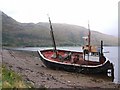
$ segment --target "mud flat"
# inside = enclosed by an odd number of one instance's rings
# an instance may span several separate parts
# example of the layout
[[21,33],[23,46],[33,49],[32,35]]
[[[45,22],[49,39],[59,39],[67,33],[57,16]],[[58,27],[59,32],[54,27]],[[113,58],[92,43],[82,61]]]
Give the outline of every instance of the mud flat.
[[9,70],[13,70],[14,71],[20,75],[22,76],[23,80],[30,83],[36,88],[79,88],[81,89],[86,88],[90,89],[90,88],[94,89],[107,88],[115,89],[120,88],[120,85],[114,84],[111,80],[111,79],[105,76],[99,75],[89,75],[74,73],[63,71],[57,70],[53,70],[46,67],[44,65],[39,58],[39,57],[37,53],[38,52],[23,51],[7,50],[3,49],[2,52],[2,64],[4,64]]

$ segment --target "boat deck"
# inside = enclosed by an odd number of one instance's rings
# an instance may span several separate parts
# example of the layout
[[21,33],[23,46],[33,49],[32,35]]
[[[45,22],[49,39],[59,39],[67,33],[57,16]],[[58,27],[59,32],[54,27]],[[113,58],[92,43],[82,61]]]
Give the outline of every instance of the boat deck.
[[89,55],[89,60],[88,60],[88,56],[86,54],[85,59],[87,59],[87,60],[84,60],[83,57],[83,53],[81,52],[74,52],[59,50],[57,52],[57,56],[58,54],[57,58],[55,58],[55,54],[52,50],[48,50],[41,53],[45,56],[44,57],[52,61],[61,62],[74,64],[72,63],[76,64],[83,65],[99,65],[100,63],[99,62],[99,58],[98,57],[90,56]]

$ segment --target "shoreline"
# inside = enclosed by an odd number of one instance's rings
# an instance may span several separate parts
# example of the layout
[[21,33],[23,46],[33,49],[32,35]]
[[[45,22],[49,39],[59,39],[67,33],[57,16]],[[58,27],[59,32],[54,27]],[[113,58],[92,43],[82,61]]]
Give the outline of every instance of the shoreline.
[[112,88],[110,89],[120,88],[120,85],[113,83],[110,78],[105,77],[101,75],[88,75],[76,73],[74,73],[58,70],[53,70],[46,67],[39,58],[37,52],[33,51],[25,51],[13,50],[9,50],[3,49],[2,52],[3,61],[2,64],[6,66],[9,70],[13,70],[14,71],[20,75],[24,81],[31,83],[35,88],[39,88],[43,87],[48,88]]

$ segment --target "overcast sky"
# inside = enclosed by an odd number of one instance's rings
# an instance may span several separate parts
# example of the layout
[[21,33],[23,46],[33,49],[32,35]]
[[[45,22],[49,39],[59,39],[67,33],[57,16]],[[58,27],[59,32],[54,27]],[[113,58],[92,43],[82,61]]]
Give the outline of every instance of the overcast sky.
[[0,0],[0,10],[2,11],[16,20],[20,22],[27,22],[25,23],[31,22],[35,23],[42,22],[48,22],[47,14],[49,13],[50,18],[51,16],[52,23],[64,23],[77,25],[86,27],[87,29],[88,19],[90,23],[90,28],[93,30],[98,31],[103,33],[117,36],[118,34],[118,1],[120,1],[120,0]]

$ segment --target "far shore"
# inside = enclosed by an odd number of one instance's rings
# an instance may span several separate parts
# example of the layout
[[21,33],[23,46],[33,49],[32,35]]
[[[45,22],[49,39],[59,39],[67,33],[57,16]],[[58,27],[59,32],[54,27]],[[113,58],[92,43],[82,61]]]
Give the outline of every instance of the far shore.
[[[29,48],[32,47],[30,48],[35,47],[54,47],[52,46],[2,46],[3,49],[14,48]],[[59,47],[82,47],[84,45],[78,45],[76,46],[56,46]],[[119,47],[119,45],[113,45],[115,46],[111,45],[105,45],[102,47]],[[97,45],[96,44],[96,46],[97,46]]]

